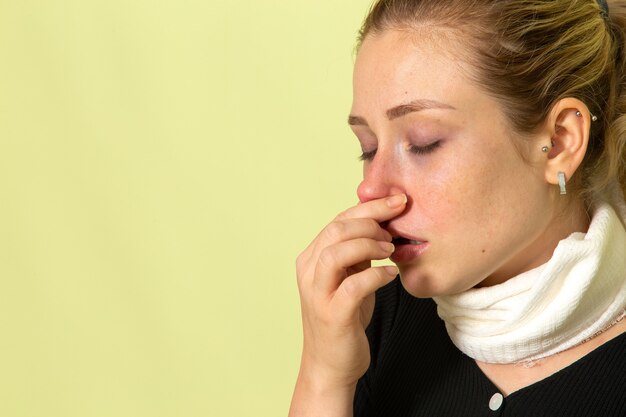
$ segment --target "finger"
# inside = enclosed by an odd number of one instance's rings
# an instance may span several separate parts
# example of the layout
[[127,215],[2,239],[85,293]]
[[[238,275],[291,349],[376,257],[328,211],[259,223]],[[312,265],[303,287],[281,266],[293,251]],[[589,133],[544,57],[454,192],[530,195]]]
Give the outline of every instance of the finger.
[[379,223],[372,219],[359,218],[355,219],[338,220],[334,221],[325,227],[298,258],[297,263],[300,267],[299,270],[303,270],[308,262],[316,262],[319,257],[322,250],[327,247],[340,242],[360,238],[368,238],[379,241],[386,241],[391,242],[392,236],[389,232],[382,228]]
[[394,249],[394,245],[389,242],[383,241],[377,241],[365,238],[359,238],[335,244],[324,249],[321,253],[315,269],[314,280],[313,284],[315,289],[325,295],[329,295],[336,290],[344,279],[348,276],[347,269],[352,266],[365,261],[384,259],[390,256]]
[[391,241],[393,237],[389,232],[382,228],[376,220],[369,218],[354,218],[352,219],[340,220],[334,221],[324,228],[317,239],[317,245],[322,248],[339,242],[359,238],[368,238],[376,240]]
[[407,196],[404,194],[399,194],[394,196],[373,200],[354,206],[339,214],[336,218],[340,220],[352,218],[371,218],[380,223],[381,222],[389,220],[399,215],[405,209],[407,202]]
[[[391,241],[390,234],[380,227],[379,223],[390,219],[402,213],[406,207],[407,202],[407,198],[405,194],[400,194],[394,196],[370,201],[351,208],[338,215],[332,224],[341,223],[358,219],[366,220],[369,223],[359,223],[366,225],[364,229],[353,228],[349,227],[345,232],[337,231],[328,233],[328,229],[330,224],[305,249],[298,257],[297,265],[298,275],[302,280],[306,279],[309,284],[312,276],[305,272],[315,265],[319,257],[321,251],[326,247],[339,240],[336,236],[342,235],[344,240],[358,237],[354,232],[364,232],[363,237],[368,237],[378,240]],[[380,229],[383,231],[383,236],[378,235]],[[334,225],[333,228],[341,228],[341,226]],[[331,237],[334,232],[335,238]],[[327,236],[323,236],[326,232]]]
[[[368,237],[380,240],[389,240],[387,232],[384,239],[380,239],[380,236],[376,234],[380,228],[379,223],[390,219],[402,213],[406,206],[407,202],[407,196],[403,194],[396,195],[359,204],[346,210],[335,217],[335,220],[325,227],[323,231],[310,243],[302,254],[302,258],[307,258],[311,260],[317,259],[320,250],[332,243],[341,240],[335,237],[344,232],[336,229],[341,229],[341,224],[349,220],[363,219],[367,219],[368,223],[360,223],[366,226],[364,237]],[[343,239],[344,240],[357,237],[353,233],[347,232]],[[367,231],[374,231],[373,235]],[[353,231],[357,229],[350,229]]]
[[334,316],[340,321],[346,323],[358,317],[359,308],[366,298],[371,295],[378,289],[392,281],[398,275],[398,268],[395,266],[383,266],[370,268],[357,274],[351,275],[342,282],[331,302]]

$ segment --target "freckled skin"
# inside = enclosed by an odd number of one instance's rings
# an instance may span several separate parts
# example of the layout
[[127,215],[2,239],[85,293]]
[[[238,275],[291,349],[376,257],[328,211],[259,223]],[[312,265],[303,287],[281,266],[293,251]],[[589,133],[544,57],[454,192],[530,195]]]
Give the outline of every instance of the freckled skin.
[[[375,156],[364,164],[364,178],[357,191],[361,202],[402,192],[407,194],[409,201],[405,213],[389,222],[394,228],[429,242],[429,249],[412,263],[398,264],[404,286],[413,296],[424,297],[457,293],[479,285],[492,285],[547,262],[560,237],[554,227],[555,195],[553,186],[545,181],[543,171],[523,160],[512,142],[523,140],[540,150],[545,137],[519,139],[515,136],[497,102],[469,80],[459,66],[464,64],[452,59],[456,45],[447,42],[445,55],[441,46],[429,41],[413,40],[394,30],[366,37],[355,63],[352,113],[367,120],[367,126],[352,126],[364,151],[376,150]],[[415,99],[429,99],[452,105],[455,109],[430,109],[411,113],[391,121],[386,117],[386,110]],[[441,139],[441,146],[427,155],[417,155],[407,150],[411,144],[423,145]]]

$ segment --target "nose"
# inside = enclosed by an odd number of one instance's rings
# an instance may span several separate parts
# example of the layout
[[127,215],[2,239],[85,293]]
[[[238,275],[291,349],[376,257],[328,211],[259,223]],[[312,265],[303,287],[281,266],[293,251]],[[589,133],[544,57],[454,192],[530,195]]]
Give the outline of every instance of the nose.
[[401,185],[398,167],[391,156],[386,155],[379,150],[371,161],[364,163],[363,174],[363,179],[357,189],[357,194],[360,202],[364,203],[368,201],[406,192]]

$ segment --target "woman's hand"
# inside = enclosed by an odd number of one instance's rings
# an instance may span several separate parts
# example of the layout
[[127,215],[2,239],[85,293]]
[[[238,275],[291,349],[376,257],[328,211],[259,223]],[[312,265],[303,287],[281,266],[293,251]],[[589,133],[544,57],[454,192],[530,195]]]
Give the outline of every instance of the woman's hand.
[[[403,213],[406,203],[406,196],[403,194],[359,204],[341,213],[327,226],[297,258],[297,273],[302,312],[304,340],[301,366],[290,416],[309,414],[294,412],[294,408],[300,410],[313,398],[301,398],[309,396],[321,396],[332,402],[332,397],[341,396],[346,413],[350,409],[357,380],[366,372],[370,362],[369,347],[365,332],[373,313],[375,291],[393,280],[399,271],[395,266],[371,267],[371,260],[388,258],[393,251],[392,236],[378,224],[391,219]],[[317,415],[329,415],[329,404],[325,401],[325,413]],[[349,415],[344,412],[335,415]]]

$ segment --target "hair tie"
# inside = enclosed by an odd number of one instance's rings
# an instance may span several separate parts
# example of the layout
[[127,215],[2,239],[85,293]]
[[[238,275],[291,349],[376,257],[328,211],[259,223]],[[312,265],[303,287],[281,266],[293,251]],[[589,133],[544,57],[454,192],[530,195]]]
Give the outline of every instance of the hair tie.
[[608,4],[606,0],[598,0],[598,3],[601,9],[601,13],[604,18],[607,19],[609,18],[609,13]]

